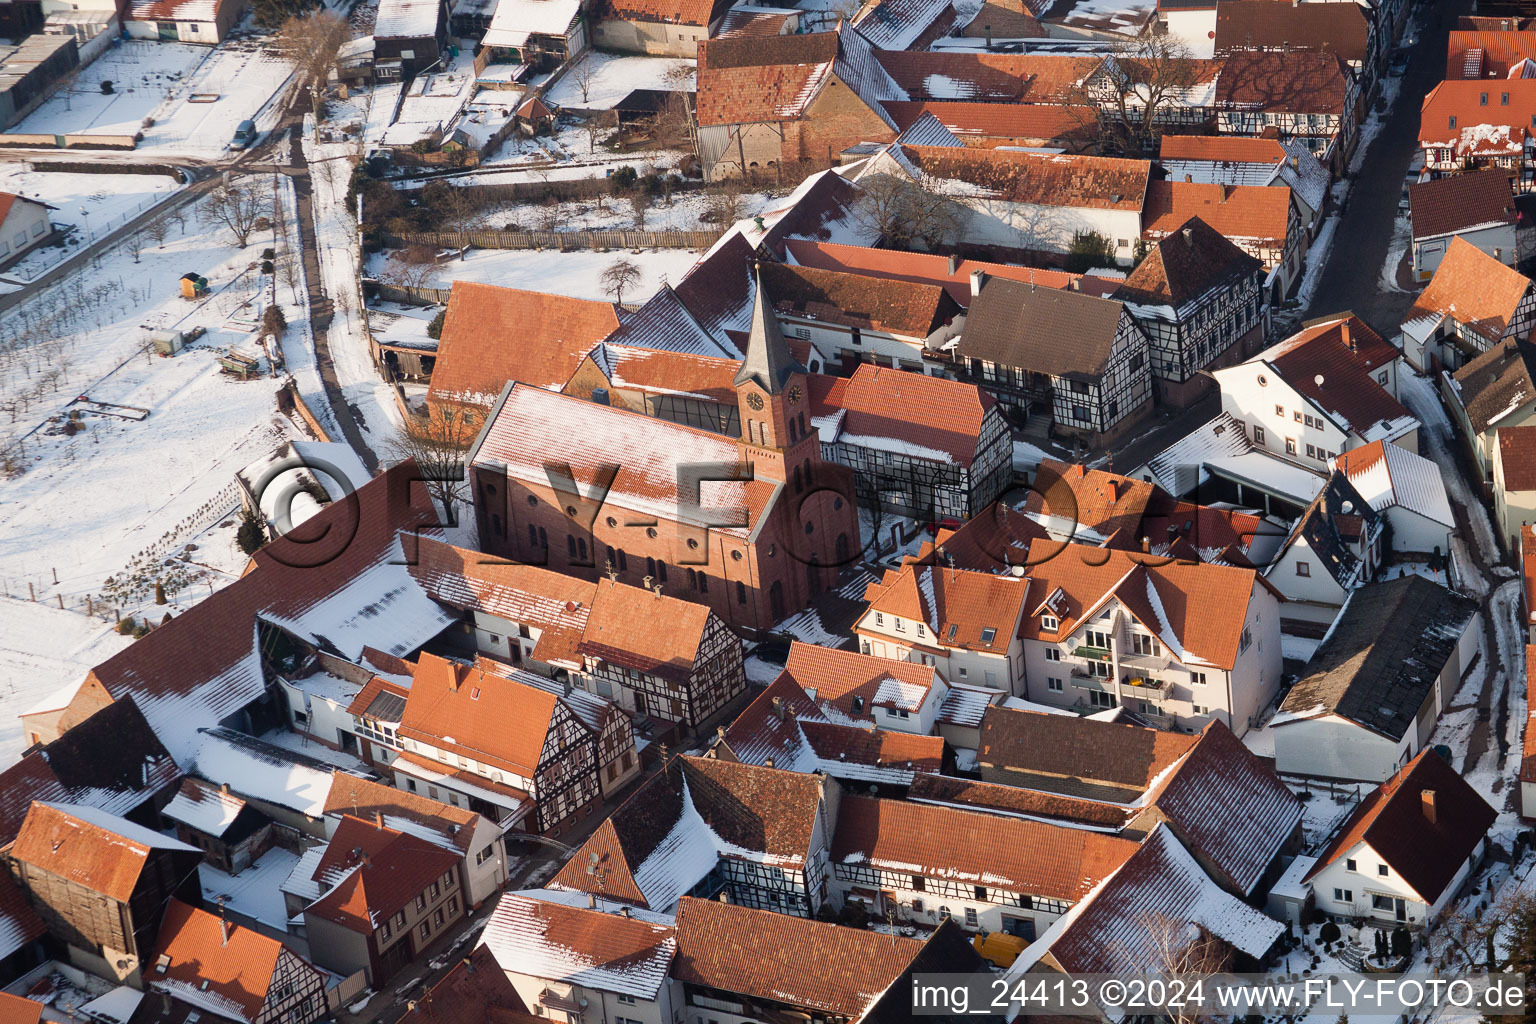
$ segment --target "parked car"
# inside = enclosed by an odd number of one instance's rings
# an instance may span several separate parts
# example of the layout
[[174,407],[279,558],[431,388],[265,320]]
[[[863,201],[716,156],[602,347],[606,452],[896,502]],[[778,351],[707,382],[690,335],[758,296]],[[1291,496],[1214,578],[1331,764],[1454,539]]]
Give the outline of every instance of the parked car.
[[246,148],[254,141],[256,134],[255,122],[249,118],[240,122],[229,145],[233,149],[242,150]]

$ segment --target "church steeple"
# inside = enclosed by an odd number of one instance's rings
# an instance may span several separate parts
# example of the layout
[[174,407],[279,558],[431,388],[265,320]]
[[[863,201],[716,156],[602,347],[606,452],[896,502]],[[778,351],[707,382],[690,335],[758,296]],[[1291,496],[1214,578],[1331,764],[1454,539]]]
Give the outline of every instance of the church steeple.
[[807,372],[794,357],[782,333],[773,310],[773,304],[764,287],[760,265],[754,264],[754,273],[756,291],[745,358],[733,381],[738,388],[749,382],[755,383],[766,395],[778,395],[784,390],[792,374]]

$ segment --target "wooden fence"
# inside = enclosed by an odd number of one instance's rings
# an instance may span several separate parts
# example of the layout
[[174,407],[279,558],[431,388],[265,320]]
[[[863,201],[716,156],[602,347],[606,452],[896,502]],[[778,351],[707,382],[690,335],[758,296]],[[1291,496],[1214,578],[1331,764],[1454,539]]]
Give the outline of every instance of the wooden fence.
[[437,249],[460,249],[468,247],[490,249],[556,249],[562,251],[590,249],[706,249],[720,237],[717,231],[586,231],[519,232],[501,231],[393,233],[383,232],[383,244],[394,249],[414,244],[431,246]]

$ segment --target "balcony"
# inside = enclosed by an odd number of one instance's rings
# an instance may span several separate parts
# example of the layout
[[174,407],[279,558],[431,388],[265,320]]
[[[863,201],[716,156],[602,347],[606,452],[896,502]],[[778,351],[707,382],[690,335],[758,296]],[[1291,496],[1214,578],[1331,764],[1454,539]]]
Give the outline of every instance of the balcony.
[[1073,670],[1070,675],[1071,684],[1076,688],[1090,691],[1109,692],[1115,692],[1111,678],[1091,675],[1084,671]]
[[1169,686],[1168,681],[1132,674],[1121,677],[1126,696],[1137,695],[1143,699],[1154,698],[1160,699],[1165,696]]
[[1077,647],[1071,652],[1073,656],[1091,661],[1111,661],[1111,651],[1107,648],[1082,645]]

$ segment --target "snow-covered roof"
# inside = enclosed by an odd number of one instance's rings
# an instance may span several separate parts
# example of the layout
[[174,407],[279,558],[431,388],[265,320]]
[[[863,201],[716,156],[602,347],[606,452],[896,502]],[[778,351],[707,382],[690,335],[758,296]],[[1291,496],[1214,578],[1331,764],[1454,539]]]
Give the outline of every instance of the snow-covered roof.
[[1437,464],[1395,444],[1377,441],[1340,455],[1336,462],[1337,468],[1344,472],[1357,492],[1377,512],[1395,505],[1414,512],[1453,530],[1455,522],[1442,475]]
[[187,779],[178,793],[161,811],[163,816],[186,825],[193,830],[220,837],[234,822],[246,805],[243,799],[219,787],[206,784],[194,779]]
[[930,687],[912,684],[893,678],[886,678],[879,683],[873,701],[876,706],[889,707],[910,712],[919,712],[924,701],[931,691]]
[[666,981],[677,948],[673,928],[612,911],[570,905],[562,901],[548,901],[517,893],[503,894],[482,932],[481,944],[489,950],[502,969],[510,973],[653,1001]]
[[332,781],[333,766],[221,727],[204,730],[192,761],[192,772],[219,785],[227,784],[236,793],[289,809],[316,818],[322,817]]
[[980,727],[985,709],[1008,695],[1003,691],[955,683],[951,683],[939,707],[937,716],[940,723],[971,727]]
[[375,39],[387,38],[412,39],[436,36],[443,5],[442,0],[380,0],[373,32]]
[[371,478],[362,462],[350,445],[337,442],[288,441],[279,446],[266,456],[242,469],[237,475],[243,487],[259,504],[262,517],[283,534],[310,518],[324,506],[354,492]]
[[1224,478],[1245,483],[1258,489],[1283,496],[1302,506],[1310,503],[1327,481],[1324,476],[1253,445],[1230,412],[1223,412],[1151,458],[1145,466],[1129,475],[1137,477],[1150,473],[1159,484],[1176,497],[1192,494],[1214,473]]
[[525,45],[531,35],[565,36],[580,12],[580,0],[499,0],[496,11],[482,40],[483,46],[519,48]]
[[82,804],[48,803],[48,807],[103,830],[111,832],[127,841],[151,848],[183,851],[200,852],[194,847],[113,814]]
[[127,986],[118,986],[80,1007],[80,1012],[89,1019],[104,1024],[126,1024],[144,997],[144,992]]

